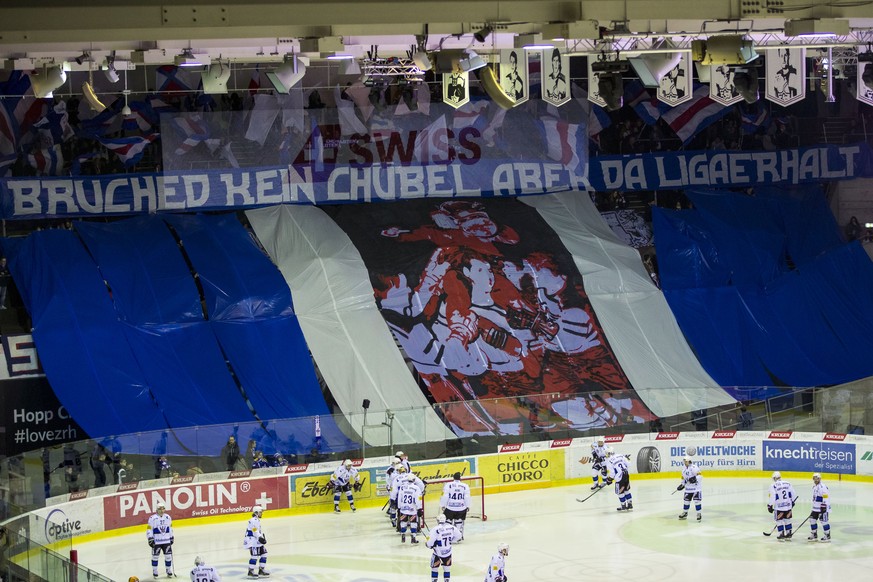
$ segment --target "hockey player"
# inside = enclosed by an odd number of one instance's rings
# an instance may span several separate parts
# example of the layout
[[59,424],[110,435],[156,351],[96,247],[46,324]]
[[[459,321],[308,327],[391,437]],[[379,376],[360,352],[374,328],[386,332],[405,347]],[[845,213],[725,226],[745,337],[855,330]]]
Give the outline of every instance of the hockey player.
[[812,510],[809,517],[810,523],[811,533],[807,539],[813,542],[817,540],[817,531],[818,521],[821,521],[823,533],[822,537],[819,541],[827,543],[831,541],[830,532],[829,515],[831,507],[829,496],[829,489],[825,484],[821,482],[821,477],[819,473],[813,473],[812,477],[814,485],[812,492]]
[[687,455],[683,457],[684,468],[682,472],[682,482],[676,489],[680,491],[684,490],[683,511],[678,517],[681,520],[687,519],[688,512],[692,499],[695,503],[695,507],[697,512],[697,521],[702,521],[702,477],[698,466],[692,461],[691,457]]
[[508,556],[509,546],[507,543],[500,543],[498,546],[498,551],[492,558],[486,574],[485,582],[507,582],[507,577],[505,573],[505,557]]
[[450,569],[452,562],[452,544],[462,539],[461,532],[457,527],[447,521],[447,517],[441,513],[437,518],[437,525],[430,531],[430,535],[426,542],[426,546],[434,551],[431,560],[431,577],[432,581],[436,581],[439,577],[439,569],[441,565],[443,569],[443,579],[446,581],[450,580]]
[[796,502],[797,498],[794,488],[789,482],[782,480],[781,475],[778,471],[772,474],[772,483],[769,490],[768,511],[773,514],[776,522],[779,533],[777,541],[790,541],[792,534],[792,510]]
[[449,482],[444,485],[440,503],[441,512],[444,514],[446,519],[460,531],[460,541],[464,540],[464,528],[466,517],[470,507],[471,498],[469,486],[461,481],[461,475],[459,471],[453,474],[453,481]]
[[392,490],[395,479],[400,474],[398,470],[400,463],[399,459],[394,458],[386,471],[386,477],[385,482],[388,499],[388,515],[393,527],[396,527],[396,496],[392,497]]
[[630,491],[629,467],[627,458],[622,455],[616,455],[613,447],[607,447],[606,453],[607,473],[606,484],[609,485],[615,482],[615,492],[619,499],[621,505],[617,509],[617,511],[633,511],[632,495]]
[[199,555],[194,560],[195,566],[190,572],[191,582],[221,582],[221,579],[214,567],[207,566],[204,560]]
[[[253,509],[252,517],[248,520],[247,527],[244,539],[244,547],[248,549],[250,553],[248,575],[250,578],[267,577],[270,575],[266,568],[267,557],[266,538],[261,523],[261,518],[263,514],[263,508],[256,505]],[[254,571],[257,565],[259,571]]]
[[353,497],[352,488],[355,492],[360,491],[362,485],[359,480],[358,470],[354,468],[351,460],[346,459],[334,472],[331,478],[330,483],[334,490],[334,511],[339,514],[340,510],[339,505],[341,495],[344,491],[348,501],[352,512],[356,511]]
[[397,467],[395,471],[392,475],[392,479],[389,486],[389,516],[391,519],[392,527],[399,529],[399,523],[397,519],[397,498],[400,485],[405,479],[406,472],[405,468],[399,463],[399,459],[397,459]]
[[400,478],[398,487],[397,500],[399,515],[399,521],[401,536],[401,543],[405,543],[406,539],[406,530],[408,525],[411,531],[411,544],[419,544],[416,536],[418,529],[418,517],[419,511],[422,507],[421,491],[415,482],[416,477],[410,473],[406,473],[404,477]]
[[[592,476],[593,484],[591,488],[592,491],[605,486],[606,468],[606,453],[605,438],[601,436],[596,439],[591,445],[591,450]],[[603,477],[603,481],[598,484],[599,477]]]
[[408,455],[402,451],[397,451],[394,456],[399,460],[400,464],[404,466],[405,470],[409,473],[411,473],[411,468],[410,464],[408,460]]
[[151,562],[154,578],[159,577],[158,568],[159,555],[163,552],[164,556],[164,561],[167,577],[175,577],[173,570],[173,555],[172,546],[174,542],[174,537],[172,525],[172,518],[166,513],[166,509],[163,503],[159,502],[156,507],[156,513],[149,517],[148,523],[147,538],[148,543],[151,548]]

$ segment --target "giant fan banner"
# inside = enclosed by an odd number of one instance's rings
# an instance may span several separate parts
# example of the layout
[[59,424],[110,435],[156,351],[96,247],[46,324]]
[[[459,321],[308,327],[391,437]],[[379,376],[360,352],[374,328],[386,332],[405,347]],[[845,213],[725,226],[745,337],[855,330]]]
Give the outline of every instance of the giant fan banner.
[[355,244],[367,266],[380,312],[418,375],[422,387],[457,434],[515,434],[537,430],[596,429],[654,418],[630,385],[598,321],[571,256],[552,229],[534,209],[515,200],[490,200],[419,201],[398,205],[336,207],[325,209]]

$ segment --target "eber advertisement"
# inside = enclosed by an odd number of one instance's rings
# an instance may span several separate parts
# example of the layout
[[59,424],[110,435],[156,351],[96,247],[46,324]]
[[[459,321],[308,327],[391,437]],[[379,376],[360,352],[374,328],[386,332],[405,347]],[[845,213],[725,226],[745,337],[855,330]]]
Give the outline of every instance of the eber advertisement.
[[[330,484],[332,473],[310,475],[306,474],[291,478],[291,484],[292,506],[308,506],[333,502],[334,489]],[[371,486],[372,480],[372,470],[368,469],[358,470],[359,481],[363,484],[361,490],[356,492],[352,491],[355,500],[368,499],[374,496]],[[341,503],[346,503],[346,497],[344,492],[341,497]]]
[[477,461],[478,474],[484,477],[486,486],[504,486],[546,482],[565,479],[565,454],[563,449],[538,451],[504,453],[492,456],[481,457]]

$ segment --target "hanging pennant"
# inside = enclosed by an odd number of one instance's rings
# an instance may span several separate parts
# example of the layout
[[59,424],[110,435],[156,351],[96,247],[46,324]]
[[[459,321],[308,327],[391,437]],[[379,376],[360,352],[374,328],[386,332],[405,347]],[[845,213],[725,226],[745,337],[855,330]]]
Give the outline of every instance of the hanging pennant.
[[728,65],[710,65],[710,98],[715,101],[723,105],[731,105],[743,100],[743,98],[740,94],[734,83],[734,68]]
[[[856,95],[858,100],[869,105],[873,105],[873,89],[865,83],[864,78],[866,77],[868,82],[873,86],[873,62],[862,61],[860,57],[857,66],[857,75],[856,79],[857,91]],[[858,46],[857,53],[859,55],[869,54],[869,47]]]
[[568,79],[569,69],[569,56],[562,54],[557,47],[549,51],[542,51],[540,55],[542,78],[542,100],[556,106],[560,106],[568,102],[571,98]]
[[678,64],[665,74],[661,80],[657,92],[657,99],[669,105],[674,106],[690,100],[692,96],[691,84],[692,80],[691,60],[690,53],[684,52],[681,59]]
[[500,51],[500,84],[505,93],[514,99],[517,104],[527,101],[529,97],[529,75],[528,56],[527,51],[520,49],[507,49]]
[[457,71],[447,74],[443,74],[442,78],[443,86],[443,102],[456,109],[469,102],[469,73]]
[[783,106],[789,105],[802,101],[805,97],[806,90],[805,79],[805,49],[794,47],[784,47],[776,49],[765,50],[766,84],[766,99]]
[[589,81],[588,86],[588,100],[593,103],[602,107],[606,107],[606,102],[599,94],[598,86],[599,76],[598,72],[593,71],[592,65],[596,61],[596,57],[588,57],[588,77]]

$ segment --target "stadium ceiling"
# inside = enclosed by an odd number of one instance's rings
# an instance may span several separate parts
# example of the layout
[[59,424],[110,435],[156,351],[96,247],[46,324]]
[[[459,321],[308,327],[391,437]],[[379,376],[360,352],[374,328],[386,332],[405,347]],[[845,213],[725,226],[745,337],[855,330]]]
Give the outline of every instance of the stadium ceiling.
[[[378,46],[379,56],[403,55],[418,45],[432,51],[447,48],[473,48],[482,54],[513,46],[517,35],[536,33],[564,38],[558,46],[570,54],[590,54],[608,50],[645,51],[690,47],[691,41],[717,34],[742,34],[752,38],[757,46],[858,46],[873,43],[873,4],[866,2],[823,2],[811,0],[582,0],[574,2],[546,0],[361,0],[233,0],[226,2],[205,0],[180,3],[164,0],[5,0],[0,5],[0,65],[7,69],[71,61],[86,52],[97,63],[112,55],[118,61],[148,64],[171,64],[184,48],[205,58],[244,62],[281,62],[285,53],[303,53],[317,59],[341,51],[361,58]],[[848,27],[838,36],[785,37],[785,20],[826,18],[848,21]]]

